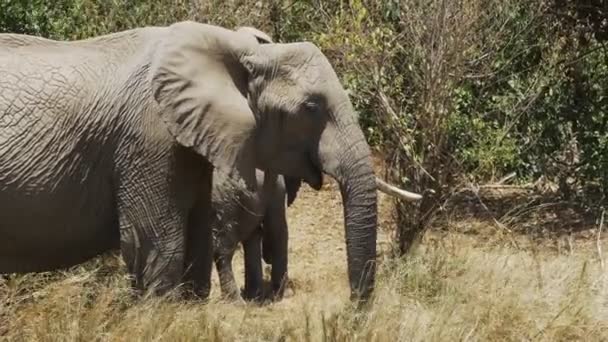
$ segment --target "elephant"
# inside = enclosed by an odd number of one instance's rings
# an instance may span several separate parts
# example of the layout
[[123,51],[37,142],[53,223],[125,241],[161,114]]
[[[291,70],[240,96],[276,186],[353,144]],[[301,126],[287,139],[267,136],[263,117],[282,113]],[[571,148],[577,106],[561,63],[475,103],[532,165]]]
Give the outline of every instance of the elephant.
[[[279,175],[265,180],[263,171],[256,170],[258,191],[254,194],[241,190],[238,186],[234,186],[226,175],[218,170],[214,174],[212,201],[215,216],[212,222],[212,229],[214,240],[214,259],[219,277],[222,293],[227,299],[235,301],[241,299],[232,268],[232,258],[239,243],[243,244],[245,267],[244,299],[263,300],[263,274],[261,262],[261,255],[267,264],[272,265],[271,274],[272,299],[282,299],[287,279],[288,241],[288,229],[285,204],[289,207],[293,202],[301,185],[301,179]],[[408,201],[417,201],[420,197],[376,179],[379,190],[389,195]],[[240,27],[237,31],[250,33],[262,44],[273,43],[268,34],[252,27]]]
[[141,27],[82,40],[60,41],[19,34],[0,34],[0,274],[48,271],[79,264],[108,250],[119,247],[135,290],[164,294],[183,283],[188,292],[205,299],[209,293],[213,255],[211,222],[213,170],[222,169],[246,191],[257,191],[255,171],[300,178],[315,189],[321,189],[324,173],[337,180],[343,201],[350,299],[365,301],[372,295],[375,282],[377,211],[376,184],[368,146],[351,103],[332,66],[317,46],[308,42],[260,44],[250,33],[191,21],[183,21],[164,26]]
[[[221,170],[214,170],[212,201],[214,216],[211,226],[214,240],[214,258],[223,296],[232,301],[241,299],[232,268],[232,259],[239,242],[243,245],[245,263],[245,280],[244,299],[263,300],[263,275],[261,259],[272,266],[271,273],[272,299],[279,299],[283,297],[288,271],[288,228],[286,210],[296,199],[302,180],[296,178],[279,175],[265,177],[264,171],[256,170],[258,191],[254,193],[243,191]],[[408,201],[414,201],[420,198],[410,195],[405,191],[377,179],[378,189],[388,195]]]
[[287,196],[287,207],[292,204],[301,182],[281,175],[269,175],[266,179],[264,171],[257,170],[256,174],[258,191],[254,193],[242,190],[222,170],[215,170],[212,195],[212,203],[214,218],[211,225],[214,241],[214,258],[223,296],[233,301],[241,298],[232,269],[232,259],[239,242],[243,245],[245,263],[245,282],[244,295],[245,299],[262,300],[263,276],[261,259],[272,265],[271,278],[273,297],[278,298],[283,296],[284,282],[287,278],[288,232],[285,203]]

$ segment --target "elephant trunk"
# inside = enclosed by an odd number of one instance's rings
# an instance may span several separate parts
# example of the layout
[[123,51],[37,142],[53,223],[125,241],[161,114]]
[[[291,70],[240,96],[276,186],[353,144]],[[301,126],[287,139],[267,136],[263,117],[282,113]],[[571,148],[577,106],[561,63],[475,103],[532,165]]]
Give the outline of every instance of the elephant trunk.
[[357,299],[366,300],[372,293],[375,281],[377,225],[377,186],[371,163],[370,150],[358,125],[351,123],[347,125],[333,125],[327,126],[321,137],[319,148],[319,161],[323,172],[331,176],[338,182],[341,192],[343,205],[349,279],[351,291],[351,299]]

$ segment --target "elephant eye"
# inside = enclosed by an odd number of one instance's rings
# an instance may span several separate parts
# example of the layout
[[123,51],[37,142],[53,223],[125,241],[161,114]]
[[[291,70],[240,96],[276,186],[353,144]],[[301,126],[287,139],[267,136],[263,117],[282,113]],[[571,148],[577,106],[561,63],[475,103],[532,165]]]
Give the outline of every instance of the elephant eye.
[[326,101],[325,97],[321,94],[315,93],[308,93],[301,104],[304,110],[310,113],[316,113],[321,112],[324,108]]
[[306,111],[311,112],[317,112],[319,109],[319,104],[313,101],[304,101],[302,104],[302,106]]

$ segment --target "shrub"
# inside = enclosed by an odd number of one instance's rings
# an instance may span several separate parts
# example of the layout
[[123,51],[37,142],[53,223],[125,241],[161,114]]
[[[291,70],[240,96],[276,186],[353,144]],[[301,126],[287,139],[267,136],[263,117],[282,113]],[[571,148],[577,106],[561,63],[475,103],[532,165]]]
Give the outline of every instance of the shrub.
[[[27,33],[58,39],[78,39],[145,25],[165,25],[174,21],[190,19],[231,27],[246,25],[258,27],[280,42],[307,40],[319,45],[335,67],[350,95],[370,144],[383,153],[391,171],[386,176],[401,185],[419,191],[430,188],[436,193],[417,204],[399,203],[397,211],[402,252],[406,251],[443,202],[463,180],[486,182],[516,171],[519,181],[527,182],[542,176],[559,184],[561,194],[567,198],[576,196],[594,204],[605,203],[608,192],[608,52],[605,46],[608,35],[605,6],[598,0],[571,2],[560,0],[487,0],[385,0],[319,1],[187,0],[60,0],[53,2],[37,0],[0,0],[0,31]],[[604,195],[599,201],[588,192],[592,187]]]

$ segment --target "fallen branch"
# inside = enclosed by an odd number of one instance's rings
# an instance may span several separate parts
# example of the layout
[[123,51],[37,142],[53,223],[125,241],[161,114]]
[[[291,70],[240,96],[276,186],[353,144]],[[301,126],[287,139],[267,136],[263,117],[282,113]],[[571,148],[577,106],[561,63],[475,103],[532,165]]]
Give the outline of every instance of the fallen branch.
[[533,189],[534,187],[533,185],[527,184],[518,185],[500,184],[485,184],[483,185],[478,185],[479,188],[495,188],[502,189],[500,188],[507,189]]

